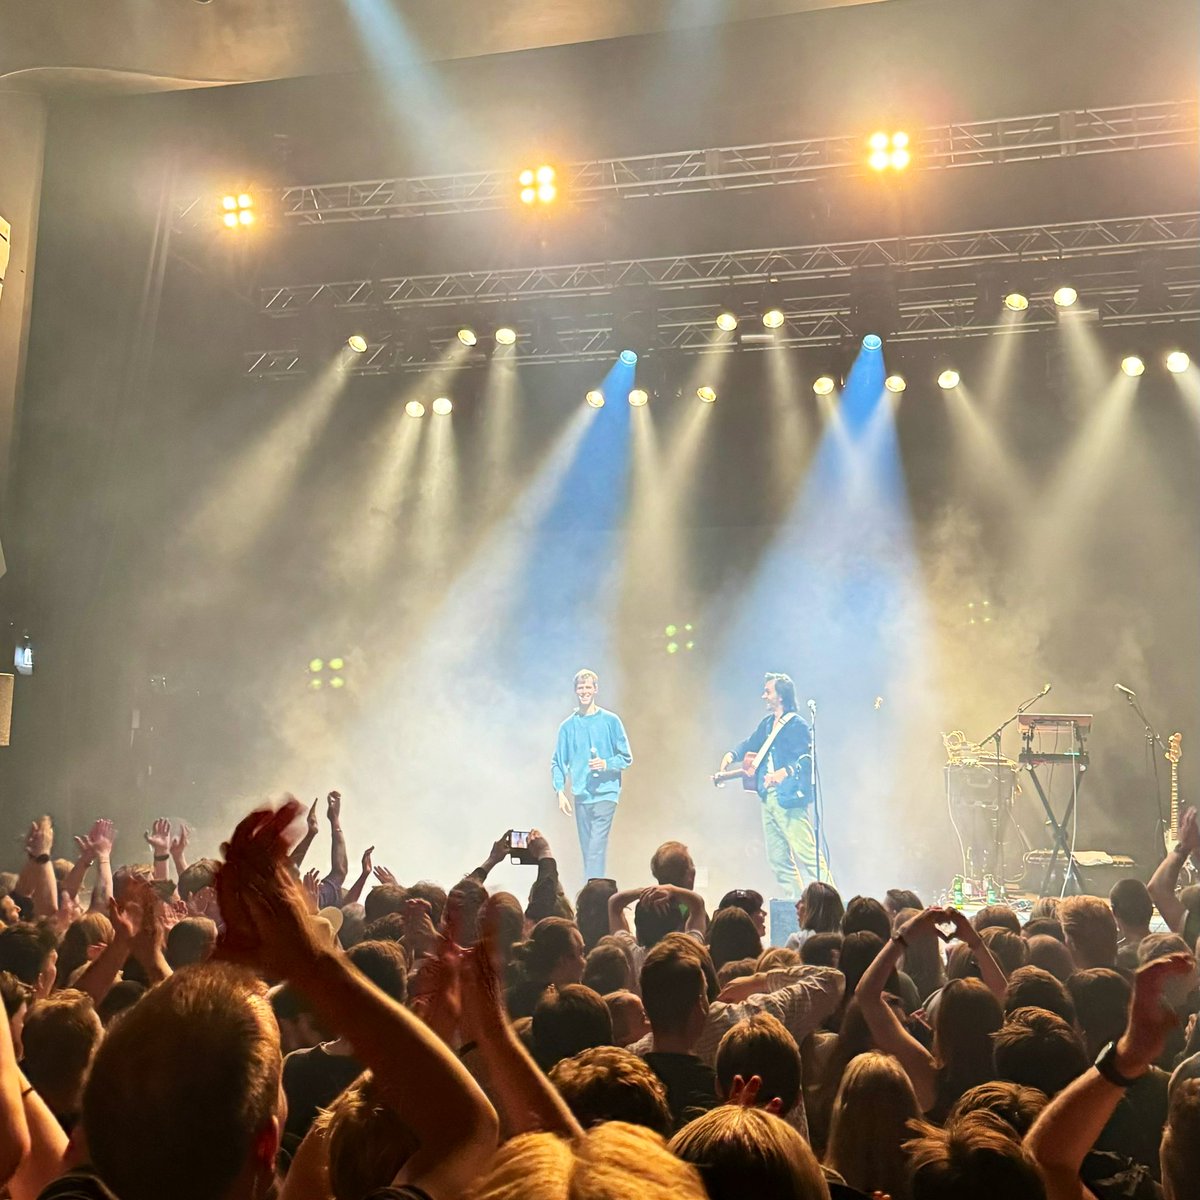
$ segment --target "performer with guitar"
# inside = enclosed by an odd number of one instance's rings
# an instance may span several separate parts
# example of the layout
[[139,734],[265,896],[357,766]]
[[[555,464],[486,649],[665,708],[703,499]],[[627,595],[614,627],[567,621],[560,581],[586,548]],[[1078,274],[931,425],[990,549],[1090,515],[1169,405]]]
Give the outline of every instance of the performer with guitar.
[[[566,815],[575,814],[586,879],[604,878],[607,843],[619,798],[623,771],[631,766],[632,758],[627,735],[619,716],[597,705],[598,677],[594,671],[584,669],[577,672],[574,679],[578,707],[560,726],[551,768],[553,785],[558,795],[560,810]],[[569,777],[574,804],[565,790]]]
[[822,882],[834,883],[817,845],[811,815],[813,796],[811,769],[812,734],[808,723],[796,712],[795,684],[787,674],[767,673],[762,696],[769,711],[750,736],[726,753],[713,780],[716,785],[739,777],[746,789],[756,791],[760,797],[763,831],[768,862],[785,895],[798,900],[806,885],[818,879],[818,862]]

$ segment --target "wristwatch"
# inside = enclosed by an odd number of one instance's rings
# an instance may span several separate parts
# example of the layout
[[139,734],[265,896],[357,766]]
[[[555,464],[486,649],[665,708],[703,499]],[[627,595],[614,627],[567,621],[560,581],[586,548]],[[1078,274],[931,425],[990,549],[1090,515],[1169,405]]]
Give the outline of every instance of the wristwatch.
[[1118,1044],[1114,1039],[1103,1047],[1095,1061],[1094,1066],[1102,1077],[1115,1086],[1122,1088],[1130,1088],[1141,1076],[1131,1078],[1120,1073],[1116,1065],[1117,1048]]

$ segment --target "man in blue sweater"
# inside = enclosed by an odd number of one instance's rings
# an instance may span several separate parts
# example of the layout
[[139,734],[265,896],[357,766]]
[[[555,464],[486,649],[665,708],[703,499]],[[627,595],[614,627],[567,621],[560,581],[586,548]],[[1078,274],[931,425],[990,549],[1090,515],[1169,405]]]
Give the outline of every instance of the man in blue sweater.
[[[632,760],[628,739],[619,717],[597,705],[598,677],[594,671],[583,669],[576,673],[574,683],[579,707],[560,726],[551,766],[552,782],[558,796],[560,809],[565,815],[575,814],[584,866],[585,879],[605,877],[607,841],[619,799],[623,771],[630,767]],[[571,797],[566,792],[567,779],[571,783]]]
[[799,899],[806,885],[818,879],[818,861],[821,881],[833,882],[816,842],[811,816],[813,797],[810,725],[796,712],[795,684],[787,674],[769,673],[766,677],[762,697],[770,710],[750,736],[726,753],[720,766],[723,771],[749,754],[759,755],[754,780],[761,802],[761,813],[768,864],[787,897]]

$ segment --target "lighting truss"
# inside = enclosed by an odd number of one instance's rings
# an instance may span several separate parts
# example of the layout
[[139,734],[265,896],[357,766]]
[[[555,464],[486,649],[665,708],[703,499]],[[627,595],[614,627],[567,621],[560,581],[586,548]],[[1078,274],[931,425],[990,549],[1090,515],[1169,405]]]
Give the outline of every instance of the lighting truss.
[[866,268],[903,268],[909,279],[936,274],[950,266],[1127,256],[1152,247],[1200,249],[1200,213],[1192,212],[848,242],[552,266],[526,266],[494,270],[268,286],[259,290],[259,308],[269,316],[284,316],[321,302],[338,309],[402,309],[607,295],[626,287],[648,287],[663,293],[707,286],[717,288],[745,287],[823,278],[842,278]]
[[[1179,100],[1094,108],[936,125],[910,132],[913,170],[952,169],[1043,159],[1123,152],[1195,144],[1200,138],[1196,102]],[[810,183],[823,178],[865,175],[863,132],[782,142],[674,151],[569,164],[557,167],[562,191],[575,203]],[[513,170],[507,170],[293,185],[276,192],[276,211],[285,223],[300,226],[490,211],[513,207],[516,191]],[[197,198],[184,203],[176,216],[195,227],[208,222],[210,202]]]
[[[927,341],[1049,329],[1062,319],[1049,297],[1035,301],[1016,324],[997,312],[979,312],[973,285],[957,284],[949,287],[921,289],[900,304],[897,325],[888,337],[888,343]],[[1150,310],[1140,303],[1141,285],[1127,281],[1098,289],[1088,285],[1082,306],[1094,310],[1101,326],[1112,327],[1200,321],[1200,270],[1190,279],[1169,285],[1167,302]],[[852,324],[849,294],[812,296],[784,304],[785,324],[767,340],[740,344],[742,352],[779,347],[824,347],[856,340],[860,332]],[[613,331],[611,318],[598,316],[578,321],[562,318],[554,323],[553,351],[533,338],[514,347],[517,360],[533,363],[611,361],[623,344]],[[658,310],[656,350],[700,354],[731,352],[738,344],[737,339],[716,334],[712,306],[692,304]],[[454,339],[453,326],[430,330],[430,354],[425,360],[411,355],[399,339],[382,341],[346,363],[343,369],[354,375],[382,375],[424,370],[437,360],[437,347]],[[286,378],[304,374],[325,362],[321,355],[294,349],[252,352],[245,356],[245,373],[261,378]],[[1082,319],[1078,312],[1065,319]]]

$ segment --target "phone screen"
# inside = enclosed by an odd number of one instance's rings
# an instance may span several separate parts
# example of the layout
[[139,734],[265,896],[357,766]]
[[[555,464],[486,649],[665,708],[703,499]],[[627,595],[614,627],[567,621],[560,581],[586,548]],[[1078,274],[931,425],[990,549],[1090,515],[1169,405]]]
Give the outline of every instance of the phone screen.
[[509,844],[511,849],[527,849],[529,841],[529,831],[525,831],[511,830],[509,836]]

